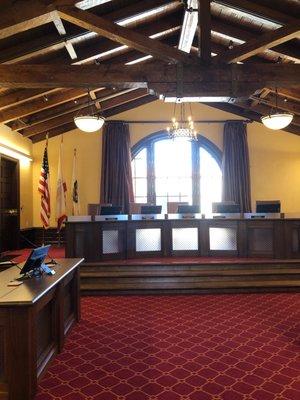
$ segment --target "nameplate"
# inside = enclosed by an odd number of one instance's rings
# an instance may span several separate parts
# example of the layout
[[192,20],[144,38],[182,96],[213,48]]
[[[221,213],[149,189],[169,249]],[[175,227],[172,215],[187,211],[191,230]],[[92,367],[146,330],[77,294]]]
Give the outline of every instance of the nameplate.
[[256,215],[251,215],[251,217],[249,218],[254,219],[264,219],[267,217],[263,215],[262,216]]
[[153,220],[156,218],[153,216],[142,216],[142,220]]
[[118,221],[118,218],[116,217],[107,217],[106,216],[105,221]]
[[218,216],[214,215],[213,218],[214,219],[226,219],[226,216],[222,215],[216,215]]

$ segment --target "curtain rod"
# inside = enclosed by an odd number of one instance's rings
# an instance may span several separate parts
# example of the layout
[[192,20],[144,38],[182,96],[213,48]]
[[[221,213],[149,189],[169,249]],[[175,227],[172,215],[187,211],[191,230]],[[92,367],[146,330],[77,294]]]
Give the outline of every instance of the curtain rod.
[[[236,122],[252,123],[254,121],[249,119],[242,120],[244,119],[229,119],[227,120],[194,120],[194,123],[202,123],[206,124],[217,123]],[[123,120],[122,122],[132,124],[169,124],[171,120],[153,120],[155,121],[149,120],[137,120],[139,121],[133,120]],[[107,120],[107,122],[120,122],[120,121],[111,120]]]

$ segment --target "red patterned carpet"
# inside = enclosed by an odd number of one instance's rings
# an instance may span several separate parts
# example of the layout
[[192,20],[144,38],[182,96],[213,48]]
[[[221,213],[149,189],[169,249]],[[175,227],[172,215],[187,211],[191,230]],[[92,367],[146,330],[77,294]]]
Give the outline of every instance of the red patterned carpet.
[[40,383],[37,400],[210,400],[300,400],[300,294],[244,294],[239,295],[169,296],[92,297],[82,298],[82,320],[72,331],[67,340],[63,353],[57,357]]

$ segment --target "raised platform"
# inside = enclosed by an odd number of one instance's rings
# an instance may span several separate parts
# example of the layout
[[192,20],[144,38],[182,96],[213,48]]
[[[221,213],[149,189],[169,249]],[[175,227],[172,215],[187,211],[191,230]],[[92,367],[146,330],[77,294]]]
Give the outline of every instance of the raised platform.
[[166,257],[164,258],[113,260],[94,263],[90,262],[82,264],[81,271],[81,289],[83,295],[98,294],[149,294],[164,293],[168,294],[177,293],[224,293],[282,291],[300,291],[300,259],[283,260],[279,259],[220,258],[204,257]]

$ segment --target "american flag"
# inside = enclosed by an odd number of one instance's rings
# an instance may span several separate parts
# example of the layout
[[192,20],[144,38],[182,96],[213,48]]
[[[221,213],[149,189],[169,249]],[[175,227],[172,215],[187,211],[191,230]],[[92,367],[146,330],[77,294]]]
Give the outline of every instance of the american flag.
[[48,155],[47,149],[48,145],[48,140],[45,147],[39,182],[38,189],[41,195],[41,206],[40,215],[43,226],[46,230],[49,226],[50,222],[50,190],[49,188],[50,184],[49,180],[50,180],[49,170]]

